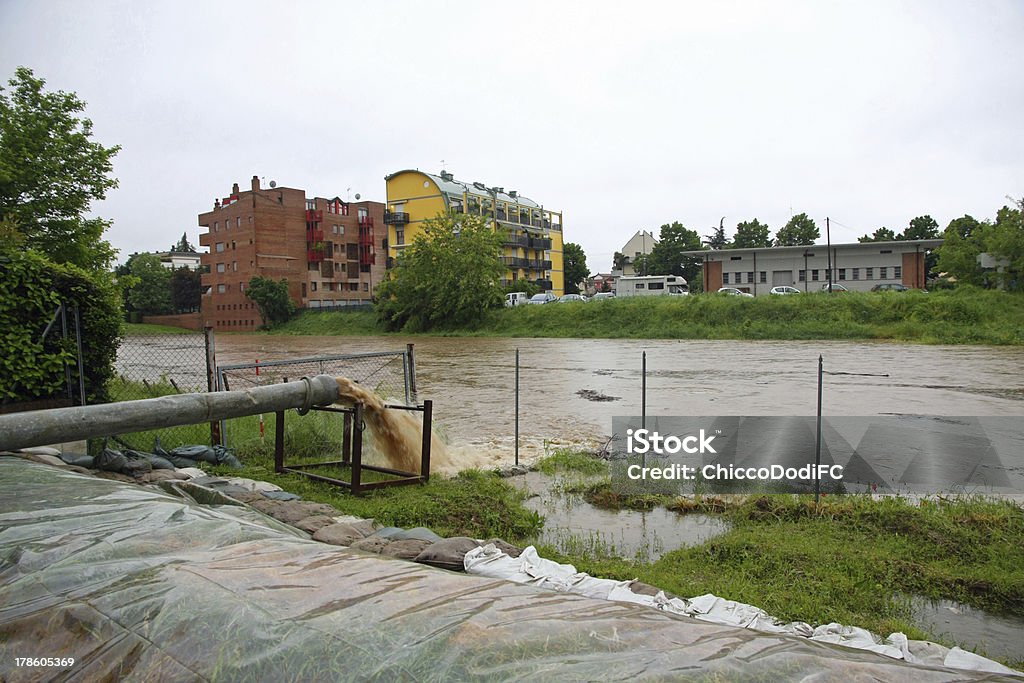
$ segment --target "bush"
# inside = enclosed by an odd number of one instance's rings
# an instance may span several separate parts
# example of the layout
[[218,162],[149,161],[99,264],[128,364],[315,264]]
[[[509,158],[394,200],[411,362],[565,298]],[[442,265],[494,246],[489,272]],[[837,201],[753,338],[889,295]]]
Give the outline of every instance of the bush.
[[[83,374],[88,403],[107,400],[107,384],[114,374],[113,365],[121,336],[120,323],[122,315],[120,292],[108,273],[88,272],[72,264],[57,265],[34,251],[0,250],[0,339],[10,352],[0,355],[0,399],[30,400],[52,396],[63,388],[65,380],[63,369],[65,362],[74,365],[76,353],[73,337],[65,341],[60,338],[59,327],[55,327],[43,342],[42,335],[60,303],[78,306],[82,325]],[[69,327],[73,330],[75,325],[69,314]]]

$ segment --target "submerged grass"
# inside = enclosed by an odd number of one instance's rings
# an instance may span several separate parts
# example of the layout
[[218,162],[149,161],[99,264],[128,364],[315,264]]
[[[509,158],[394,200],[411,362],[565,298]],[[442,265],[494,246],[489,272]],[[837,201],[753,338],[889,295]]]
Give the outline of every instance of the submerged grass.
[[[1024,294],[964,287],[955,290],[932,292],[854,292],[831,295],[819,293],[788,296],[733,297],[710,294],[685,297],[640,297],[570,304],[526,306],[490,311],[476,326],[434,330],[435,335],[468,336],[604,338],[778,340],[888,340],[938,344],[1024,345]],[[336,312],[305,312],[272,332],[278,334],[361,335],[385,334],[370,311],[340,311]]]

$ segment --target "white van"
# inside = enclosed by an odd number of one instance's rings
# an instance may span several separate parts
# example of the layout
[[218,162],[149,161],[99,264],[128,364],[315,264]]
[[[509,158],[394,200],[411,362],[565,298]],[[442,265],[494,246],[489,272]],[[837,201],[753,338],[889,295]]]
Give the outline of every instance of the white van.
[[659,276],[642,276],[620,277],[616,282],[616,297],[672,295],[673,296],[685,296],[690,293],[686,279],[680,276],[665,275]]
[[507,307],[512,307],[525,304],[529,298],[526,292],[513,292],[506,294],[504,305]]

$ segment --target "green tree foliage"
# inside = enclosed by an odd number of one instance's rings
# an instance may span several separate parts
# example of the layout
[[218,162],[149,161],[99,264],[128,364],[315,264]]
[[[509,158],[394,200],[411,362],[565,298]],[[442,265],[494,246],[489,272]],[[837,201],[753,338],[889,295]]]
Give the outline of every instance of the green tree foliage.
[[879,228],[870,235],[865,235],[858,238],[858,242],[863,243],[887,241],[895,241],[897,238],[896,234],[890,229],[884,226]]
[[568,242],[563,245],[565,294],[576,294],[580,293],[579,283],[584,282],[589,275],[589,269],[587,265],[585,253],[579,244]]
[[182,253],[196,253],[196,247],[190,243],[187,238],[187,233],[183,233],[182,236],[178,242],[171,246],[170,251]]
[[761,248],[773,246],[768,225],[760,223],[757,218],[749,221],[744,221],[737,224],[736,232],[732,241],[728,248]]
[[269,328],[288,321],[296,312],[296,306],[289,294],[287,279],[282,279],[278,281],[260,276],[254,276],[250,280],[245,292],[246,297],[253,301],[257,306],[265,327]]
[[820,232],[813,219],[809,218],[806,213],[801,213],[792,217],[783,228],[778,231],[775,241],[775,246],[786,246],[809,245],[814,244],[816,240],[820,238]]
[[922,215],[911,220],[906,230],[895,239],[902,240],[913,240],[934,239],[939,236],[939,227],[937,222],[929,215]]
[[660,227],[659,240],[654,246],[648,259],[646,274],[657,275],[681,275],[689,282],[696,280],[699,276],[701,265],[701,258],[692,256],[683,256],[682,252],[705,249],[697,232],[689,229],[677,221],[663,225]]
[[504,236],[491,228],[489,221],[481,217],[464,214],[439,215],[423,223],[423,231],[400,253],[395,265],[377,291],[376,309],[378,317],[388,330],[424,331],[437,328],[473,325],[480,320],[488,309],[501,306],[504,301],[500,279],[505,270],[500,260]]
[[172,272],[162,265],[159,256],[151,253],[133,254],[126,263],[128,274],[133,278],[127,293],[127,299],[130,310],[136,311],[144,315],[162,315],[172,313],[173,309],[171,293]]
[[953,279],[959,284],[984,285],[984,274],[978,262],[978,256],[983,250],[984,233],[988,227],[969,216],[952,220],[942,236],[945,242],[937,249],[937,270]]
[[201,305],[202,286],[200,272],[184,267],[179,267],[172,272],[170,280],[170,289],[171,303],[175,313],[191,313],[199,310]]
[[102,235],[110,222],[97,218],[85,218],[92,201],[104,199],[107,191],[118,186],[112,175],[112,160],[119,150],[118,146],[106,147],[92,141],[92,122],[78,116],[86,106],[74,93],[43,91],[45,80],[35,77],[30,69],[19,66],[7,90],[0,88],[0,217],[4,222],[3,232],[13,232],[23,246],[45,254],[56,263],[71,263],[90,270],[106,270],[116,253]]
[[1024,199],[1014,201],[1015,207],[1005,206],[998,210],[996,220],[985,241],[986,250],[996,258],[1004,260],[1006,264],[996,275],[1007,289],[1017,290],[1022,288],[1021,276],[1024,272]]
[[[18,249],[9,244],[0,243],[0,344],[9,351],[0,355],[0,400],[27,400],[63,394],[65,385],[64,362],[74,363],[75,353],[73,316],[68,316],[72,337],[65,341],[61,338],[59,321],[43,341],[43,333],[61,303],[78,307],[82,327],[83,373],[88,403],[107,400],[107,383],[113,376],[113,363],[120,340],[121,328],[120,291],[109,274],[89,272],[70,264],[62,265],[54,264],[41,254]],[[73,385],[77,387],[77,376],[73,376]]]
[[613,260],[612,269],[618,271],[622,271],[627,262],[625,255],[621,252],[616,251],[613,255]]
[[725,235],[724,218],[721,219],[719,227],[714,230],[712,234],[706,236],[705,244],[709,249],[716,250],[724,249],[730,247],[730,239]]

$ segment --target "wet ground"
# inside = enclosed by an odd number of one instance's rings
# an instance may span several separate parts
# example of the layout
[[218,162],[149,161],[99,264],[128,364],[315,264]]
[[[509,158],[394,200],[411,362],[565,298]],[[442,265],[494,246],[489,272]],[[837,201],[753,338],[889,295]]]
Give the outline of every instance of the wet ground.
[[972,651],[976,648],[990,658],[1024,659],[1024,616],[997,616],[957,602],[947,600],[933,601],[916,595],[911,600],[911,608],[915,622],[934,636],[958,644],[965,649]]
[[694,546],[728,531],[730,525],[718,518],[702,515],[681,515],[661,507],[646,511],[623,510],[617,511],[600,509],[589,504],[578,494],[562,492],[565,484],[580,481],[580,477],[569,475],[548,476],[540,472],[530,472],[523,476],[510,477],[507,481],[532,495],[524,505],[545,516],[545,526],[536,542],[555,546],[560,552],[598,557],[618,557],[653,562],[666,553],[679,548]]

